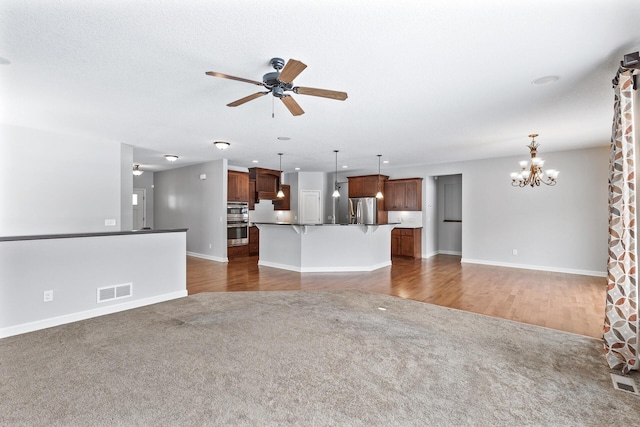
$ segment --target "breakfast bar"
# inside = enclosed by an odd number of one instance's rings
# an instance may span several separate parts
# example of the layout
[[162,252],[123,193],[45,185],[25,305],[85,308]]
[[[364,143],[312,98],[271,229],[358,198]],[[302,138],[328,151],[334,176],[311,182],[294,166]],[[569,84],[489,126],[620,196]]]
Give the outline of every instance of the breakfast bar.
[[300,224],[255,222],[261,234],[258,265],[300,272],[332,272],[371,271],[391,265],[391,231],[397,224]]

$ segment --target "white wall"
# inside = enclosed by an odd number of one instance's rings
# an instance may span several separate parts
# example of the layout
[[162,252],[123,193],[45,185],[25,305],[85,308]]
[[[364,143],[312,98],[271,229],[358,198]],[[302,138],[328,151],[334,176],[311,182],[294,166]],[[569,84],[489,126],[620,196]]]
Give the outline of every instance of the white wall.
[[[424,178],[443,175],[462,174],[463,207],[462,238],[462,255],[463,261],[589,274],[603,275],[606,271],[608,228],[608,171],[609,151],[607,146],[578,150],[546,153],[543,146],[539,156],[546,160],[546,166],[561,171],[555,187],[515,188],[510,185],[509,173],[518,169],[518,161],[529,157],[525,146],[521,156],[462,162],[388,170],[387,174],[392,178],[415,176]],[[430,227],[424,227],[423,242],[427,241],[427,256],[433,236],[425,235]],[[428,192],[422,202],[431,200]],[[518,249],[518,255],[512,255],[512,249]]]
[[[0,125],[0,236],[119,231],[121,226],[121,194],[123,192],[121,150],[121,143],[79,137],[7,125]],[[116,227],[105,226],[105,219],[116,219]],[[131,176],[132,163],[127,165]],[[130,188],[128,198],[131,202]]]
[[[221,159],[215,161],[158,172],[154,176],[154,201],[155,225],[157,229],[188,228],[187,237],[187,252],[211,259],[221,261],[227,261],[226,215],[227,193],[227,159]],[[200,174],[206,174],[206,180],[200,180]]]

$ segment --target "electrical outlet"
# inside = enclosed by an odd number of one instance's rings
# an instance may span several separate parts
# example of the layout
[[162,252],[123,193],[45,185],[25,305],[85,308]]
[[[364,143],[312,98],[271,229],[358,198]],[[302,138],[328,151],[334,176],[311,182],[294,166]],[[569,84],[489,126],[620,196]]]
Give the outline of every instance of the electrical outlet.
[[512,251],[512,255],[518,255],[518,253],[517,249],[513,249]]
[[105,219],[105,226],[115,226],[116,224],[116,220],[114,219]]
[[209,249],[212,249],[212,244],[209,244]]
[[43,302],[49,302],[53,301],[53,290],[48,290],[43,292]]

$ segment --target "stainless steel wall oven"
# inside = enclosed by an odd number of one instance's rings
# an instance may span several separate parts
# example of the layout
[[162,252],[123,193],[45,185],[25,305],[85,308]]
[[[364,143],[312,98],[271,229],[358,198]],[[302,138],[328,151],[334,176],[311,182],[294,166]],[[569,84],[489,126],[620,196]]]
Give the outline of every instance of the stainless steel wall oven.
[[227,246],[239,246],[248,244],[248,202],[228,202],[227,207]]

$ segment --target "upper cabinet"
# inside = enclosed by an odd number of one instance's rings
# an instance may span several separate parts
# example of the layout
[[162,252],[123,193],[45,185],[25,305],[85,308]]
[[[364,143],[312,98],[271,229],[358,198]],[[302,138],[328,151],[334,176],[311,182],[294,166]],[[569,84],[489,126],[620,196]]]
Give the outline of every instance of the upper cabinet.
[[348,177],[348,188],[349,198],[371,197],[375,197],[378,191],[385,191],[385,182],[389,177],[385,175],[379,175],[368,175],[364,176]]
[[242,172],[230,170],[228,172],[228,194],[227,198],[229,202],[230,201],[249,202],[249,174],[245,172]]
[[422,211],[422,178],[409,178],[407,179],[396,179],[386,181],[384,185],[385,190],[384,197],[385,210],[390,211]]
[[255,200],[264,199],[272,200],[277,199],[277,194],[280,183],[280,171],[260,168],[249,168],[249,177],[251,180],[255,180],[255,198],[253,194],[252,196]]

